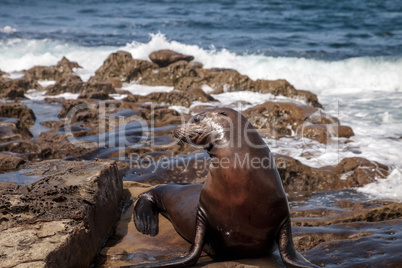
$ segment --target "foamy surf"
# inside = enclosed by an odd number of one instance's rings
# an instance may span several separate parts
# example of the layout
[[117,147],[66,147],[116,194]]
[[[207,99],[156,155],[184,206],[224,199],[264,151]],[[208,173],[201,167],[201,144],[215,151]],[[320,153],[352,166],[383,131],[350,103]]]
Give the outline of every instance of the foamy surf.
[[42,101],[46,99],[47,98],[63,98],[67,100],[68,99],[77,99],[79,96],[79,94],[72,93],[68,93],[68,92],[56,95],[46,95],[46,91],[40,91],[33,89],[32,90],[28,90],[28,91],[25,95],[26,98],[30,100],[37,101]]
[[367,194],[371,195],[373,199],[383,199],[396,200],[402,203],[402,173],[400,169],[394,169],[386,179],[378,179],[377,181],[360,188],[357,188],[357,191]]
[[86,79],[96,71],[103,63],[110,53],[120,50],[129,51],[135,59],[149,60],[148,55],[155,50],[164,49],[170,49],[195,56],[195,61],[201,62],[205,68],[232,68],[254,79],[286,79],[297,88],[309,90],[317,94],[329,94],[338,93],[345,94],[372,91],[393,92],[400,92],[402,88],[402,58],[380,57],[366,57],[354,58],[337,61],[326,61],[313,59],[284,57],[273,57],[255,54],[251,55],[239,55],[224,49],[218,51],[213,47],[207,50],[194,45],[188,45],[169,40],[162,34],[150,34],[150,41],[147,43],[133,42],[121,47],[102,46],[98,47],[87,47],[50,40],[39,40],[9,39],[0,41],[0,69],[9,72],[19,71],[30,68],[36,65],[54,65],[64,56],[73,61],[77,61],[85,70]]

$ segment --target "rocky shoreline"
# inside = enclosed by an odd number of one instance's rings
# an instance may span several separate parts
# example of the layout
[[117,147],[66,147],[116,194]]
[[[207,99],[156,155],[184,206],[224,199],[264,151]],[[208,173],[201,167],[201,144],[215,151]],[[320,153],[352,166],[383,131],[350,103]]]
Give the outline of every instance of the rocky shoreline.
[[[290,139],[299,140],[307,139],[323,144],[334,142],[346,144],[354,134],[352,126],[343,126],[337,117],[326,114],[316,95],[308,91],[296,89],[285,80],[254,80],[231,69],[204,69],[201,63],[193,62],[194,57],[167,50],[152,53],[149,61],[133,59],[130,53],[122,51],[112,53],[89,81],[84,82],[75,72],[81,65],[63,58],[54,66],[37,66],[24,72],[23,78],[13,79],[0,71],[0,119],[0,230],[0,244],[8,246],[0,248],[0,261],[4,267],[59,267],[63,266],[88,267],[92,263],[99,267],[116,267],[152,259],[167,259],[186,251],[188,246],[174,231],[168,221],[162,221],[160,237],[153,241],[135,231],[131,216],[133,203],[140,193],[153,186],[172,182],[203,183],[207,172],[205,164],[208,157],[205,152],[177,144],[170,133],[173,128],[197,113],[219,103],[216,97],[226,92],[245,91],[272,94],[272,100],[243,110],[243,114],[258,130],[263,138],[270,140]],[[373,263],[384,266],[401,264],[402,260],[396,252],[400,248],[402,207],[399,203],[355,199],[356,194],[353,189],[387,177],[391,171],[390,167],[366,159],[362,156],[343,159],[336,165],[317,168],[308,166],[289,156],[277,154],[275,160],[290,202],[297,249],[311,261],[320,265],[335,264],[345,267],[356,265],[357,258],[363,266]],[[214,264],[205,255],[199,265],[207,267],[281,267],[281,262],[275,255],[268,260],[249,260]],[[46,99],[40,104],[56,113],[52,119],[41,118],[35,108],[31,109],[25,95],[32,89],[46,93]],[[140,85],[172,87],[172,91],[135,95],[123,89],[127,83],[136,83]],[[79,94],[78,99],[64,99],[56,96],[63,93]],[[310,203],[321,195],[331,200],[328,204]],[[375,247],[370,246],[383,238],[387,241]],[[180,106],[185,113],[180,113],[171,106]],[[44,80],[54,81],[45,87],[41,85]],[[116,94],[125,95],[119,100],[113,99]],[[119,222],[116,214],[123,208]],[[164,168],[163,162],[170,163],[169,169]],[[36,128],[42,130],[35,134],[31,131]],[[341,196],[350,190],[350,196]],[[80,254],[71,252],[80,248]]]

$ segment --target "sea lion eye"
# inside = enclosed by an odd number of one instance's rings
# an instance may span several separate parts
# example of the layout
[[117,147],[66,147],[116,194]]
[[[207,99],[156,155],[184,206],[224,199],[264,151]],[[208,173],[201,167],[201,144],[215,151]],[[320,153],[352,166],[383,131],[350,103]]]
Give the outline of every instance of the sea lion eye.
[[195,123],[199,123],[200,121],[200,120],[199,116],[195,116],[193,119],[194,124]]
[[225,116],[229,116],[224,112],[223,112],[218,113]]

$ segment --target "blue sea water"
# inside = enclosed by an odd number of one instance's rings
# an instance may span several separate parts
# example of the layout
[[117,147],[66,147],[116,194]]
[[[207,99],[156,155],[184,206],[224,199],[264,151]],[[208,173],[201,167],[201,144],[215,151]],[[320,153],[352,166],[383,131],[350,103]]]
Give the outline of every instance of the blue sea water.
[[19,0],[1,1],[0,3],[0,39],[48,39],[71,43],[83,46],[122,46],[133,41],[145,43],[149,41],[149,34],[161,32],[170,40],[207,49],[213,46],[218,49],[224,48],[237,53],[258,54],[269,56],[292,56],[331,60],[337,60],[353,57],[374,56],[402,57],[402,1],[363,1],[357,0],[299,1],[293,0],[275,1],[177,1],[173,0],[157,1],[115,1],[85,0],[77,1]]
[[[340,118],[342,124],[351,126],[355,133],[348,146],[357,149],[332,152],[324,148],[319,148],[323,153],[315,158],[305,158],[298,141],[279,141],[275,151],[288,154],[312,166],[332,164],[345,157],[363,157],[389,165],[395,168],[389,178],[368,186],[363,190],[375,196],[402,201],[402,1],[375,0],[369,1],[348,0],[300,1],[293,0],[251,1],[183,1],[171,0],[159,1],[129,0],[112,1],[90,0],[51,1],[39,0],[0,0],[0,69],[10,73],[12,77],[19,77],[21,71],[37,65],[54,65],[64,56],[84,67],[77,72],[84,80],[93,75],[110,53],[120,50],[130,51],[134,58],[148,60],[148,54],[157,49],[170,49],[195,56],[195,60],[203,63],[205,68],[217,67],[232,68],[255,79],[286,79],[298,89],[308,90],[316,93],[328,112]],[[243,100],[254,104],[266,97],[238,92],[222,95],[222,103]]]

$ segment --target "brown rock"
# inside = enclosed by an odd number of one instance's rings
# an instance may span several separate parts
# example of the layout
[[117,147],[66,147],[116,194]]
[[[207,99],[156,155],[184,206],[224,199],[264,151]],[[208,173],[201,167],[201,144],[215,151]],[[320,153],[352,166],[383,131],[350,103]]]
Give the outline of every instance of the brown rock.
[[314,124],[310,125],[306,125],[302,127],[302,131],[298,134],[302,137],[305,137],[311,139],[316,140],[321,143],[328,143],[331,137],[336,137],[349,138],[354,135],[353,131],[350,127],[346,126],[338,126],[338,124]]
[[185,119],[181,117],[181,116],[176,110],[172,110],[167,108],[163,108],[159,109],[154,109],[150,114],[150,118],[151,122],[155,122],[155,126],[161,126],[168,125],[181,124]]
[[201,89],[197,88],[187,91],[181,91],[161,92],[157,92],[151,93],[145,96],[135,95],[129,94],[128,97],[124,99],[124,101],[137,102],[145,102],[150,101],[161,104],[174,105],[188,107],[190,107],[193,101],[207,102],[216,101],[214,98],[208,95]]
[[340,127],[339,125],[337,129],[338,137],[351,138],[349,137],[354,136],[354,133],[351,127],[347,126],[345,126],[341,125]]
[[195,58],[192,56],[186,55],[170,50],[166,49],[168,50],[160,50],[152,52],[149,56],[150,60],[154,63],[155,63],[160,67],[165,67],[173,63],[180,61],[186,61],[188,62],[193,60]]
[[84,83],[80,82],[74,82],[69,84],[65,84],[64,80],[60,80],[64,82],[62,83],[57,83],[54,85],[50,86],[46,88],[48,94],[51,95],[56,95],[67,92],[74,93],[84,94],[94,92],[103,92],[109,94],[116,93],[115,89],[113,88],[112,84],[108,83],[88,82]]
[[[11,152],[20,155],[18,156],[24,159],[32,160],[36,157],[33,155],[39,155],[41,151],[40,146],[36,144],[29,140],[31,136],[27,137],[28,140],[21,140],[24,139],[20,136],[10,141],[0,143],[0,151],[3,152]],[[33,154],[31,159],[31,154]]]
[[374,182],[376,178],[385,178],[388,176],[390,169],[388,166],[372,161],[362,158],[355,157],[353,158],[348,158],[342,159],[340,163],[336,166],[326,166],[321,169],[326,170],[339,174],[344,174],[342,178],[345,181],[350,181],[352,185],[358,186],[362,186],[369,183]]
[[[72,110],[71,116],[75,117],[77,113],[84,112],[89,110],[93,110],[95,112],[99,113],[99,103],[93,100],[80,98],[81,99],[73,100],[63,100],[61,101],[62,105],[62,108],[58,116],[60,118],[65,118],[68,114]],[[109,106],[105,105],[105,109],[109,108],[107,107]],[[73,112],[72,109],[73,109],[75,110]],[[74,120],[71,122],[75,122]],[[51,99],[48,100],[51,101]]]
[[197,68],[201,68],[199,69],[203,68],[203,64],[200,62],[193,61],[189,62],[189,65],[192,67]]
[[157,86],[163,85],[168,86],[173,86],[179,90],[185,90],[191,88],[199,88],[206,84],[211,87],[216,91],[212,92],[216,94],[229,91],[241,91],[246,90],[264,93],[270,93],[274,95],[281,95],[306,101],[309,104],[317,107],[321,107],[316,95],[310,92],[301,90],[297,90],[285,80],[275,80],[277,81],[261,80],[253,81],[247,75],[242,75],[236,71],[231,69],[202,69],[199,64],[188,63],[187,61],[178,59],[178,61],[171,62],[167,65],[163,64],[160,69],[157,65],[146,61],[134,60],[130,53],[120,51],[110,55],[101,68],[97,70],[96,75],[89,81],[103,82],[110,78],[117,78],[122,82],[129,82],[135,80],[144,85]]
[[30,81],[26,79],[16,79],[14,80],[6,78],[4,79],[0,79],[0,98],[13,99],[11,100],[18,99],[22,99],[26,97],[24,95],[27,90],[32,89],[42,90],[43,88],[35,81]]
[[109,77],[105,82],[105,83],[109,83],[113,85],[112,86],[116,89],[119,88],[123,88],[121,87],[123,86],[121,81],[117,78],[113,77]]
[[188,88],[193,88],[202,87],[202,85],[206,84],[212,88],[215,89],[214,94],[225,92],[238,91],[249,90],[247,89],[252,88],[252,84],[254,83],[248,76],[239,74],[237,71],[230,69],[197,69],[197,77],[192,78],[187,77],[175,85],[176,89],[184,90]]
[[[397,220],[390,220],[378,222],[357,222],[336,224],[332,224],[328,226],[303,228],[307,234],[300,237],[304,240],[306,236],[305,242],[311,241],[314,243],[319,242],[319,245],[303,253],[303,255],[314,263],[323,266],[328,264],[328,266],[347,267],[357,266],[362,267],[399,267],[402,263],[402,258],[399,253],[401,248],[402,232],[400,227],[402,223],[401,219]],[[307,238],[313,235],[312,239]],[[294,241],[298,239],[294,237]]]
[[270,129],[272,133],[282,136],[285,135],[289,136],[292,134],[292,130],[295,132],[301,131],[305,124],[326,124],[339,123],[338,119],[327,115],[321,111],[311,106],[291,103],[267,102],[266,103],[252,107],[243,112],[243,115],[257,128],[263,128]]
[[[40,144],[40,152],[31,156],[31,159],[38,161],[46,159],[58,159],[71,158],[76,157],[93,150],[97,148],[98,144],[93,141],[77,141],[76,139],[80,137],[89,136],[98,134],[98,131],[90,128],[79,125],[71,124],[69,129],[62,125],[58,130],[57,128],[40,134],[36,141],[36,143]],[[83,118],[79,118],[76,120],[84,120]],[[85,117],[85,114],[82,114],[81,117]],[[89,121],[92,123],[90,119],[86,119]]]
[[69,75],[73,73],[74,68],[82,68],[75,62],[70,62],[67,58],[63,57],[57,64],[56,66],[49,66],[51,67],[43,66],[36,66],[32,68],[27,71],[25,71],[25,78],[30,81],[35,80],[57,80],[55,81],[62,79],[64,76]]
[[20,165],[22,165],[25,161],[22,159],[13,155],[9,154],[0,153],[0,170],[2,171],[9,170],[13,170],[18,169]]
[[178,84],[181,79],[191,77],[196,77],[197,73],[197,69],[185,61],[178,61],[167,66],[156,70],[150,69],[146,70],[139,78],[139,82],[142,84],[153,86],[165,85],[166,86],[174,86],[174,87]]
[[35,122],[36,118],[32,110],[27,108],[26,106],[21,104],[15,103],[0,103],[0,117],[4,117],[13,118],[19,119],[22,123],[28,126],[32,126]]
[[215,99],[208,95],[200,89],[194,89],[194,90],[187,92],[174,91],[170,92],[155,92],[150,94],[144,97],[148,98],[154,102],[161,103],[165,103],[169,105],[177,105],[186,107],[190,107],[193,101],[197,101],[206,102],[215,101]]
[[343,137],[348,138],[354,134],[351,128],[347,126],[340,126],[337,118],[327,115],[322,111],[314,107],[300,104],[279,102],[266,102],[266,103],[252,107],[243,112],[243,115],[247,117],[250,122],[258,129],[264,129],[271,133],[271,135],[275,137],[290,136],[294,135],[299,137],[312,139],[322,143],[327,143],[331,137]]
[[2,71],[1,69],[0,72],[0,78],[3,76],[7,75],[7,73]]
[[26,139],[30,139],[32,136],[28,129],[25,126],[21,125],[19,120],[13,119],[8,119],[0,118],[0,141],[1,143],[5,143],[13,141]]
[[151,63],[147,61],[139,60],[134,60],[129,52],[119,51],[112,54],[107,58],[102,66],[96,71],[95,76],[90,79],[91,82],[103,82],[110,78],[118,78],[122,82],[129,82],[133,80],[136,80],[142,77],[144,72],[149,69],[155,69],[159,67],[155,64]]
[[108,100],[112,99],[109,95],[108,93],[102,92],[89,92],[91,93],[86,93],[82,94],[77,98],[80,99],[95,99],[104,100]]
[[[71,74],[67,75],[64,75],[61,79],[57,80],[55,84],[57,84],[61,86],[66,86],[72,84],[78,83],[82,83],[83,82],[81,78],[79,76]],[[51,89],[51,86],[50,87]]]
[[2,267],[65,267],[89,267],[99,249],[105,242],[114,225],[117,218],[122,190],[122,183],[119,177],[115,164],[108,162],[71,162],[59,160],[27,165],[24,175],[28,177],[36,176],[44,178],[32,184],[18,187],[6,187],[7,191],[1,190],[0,201],[0,244],[4,245],[0,249]]
[[378,207],[372,208],[362,209],[355,211],[340,214],[335,217],[333,216],[322,219],[300,219],[296,218],[292,220],[292,225],[297,226],[322,226],[336,224],[340,223],[359,222],[361,221],[366,222],[374,222],[390,220],[398,219],[402,219],[402,204],[398,203],[391,203]]
[[7,142],[19,140],[30,139],[32,135],[29,130],[29,127],[33,125],[36,119],[34,114],[32,110],[21,104],[15,103],[0,103],[0,142]]
[[277,168],[282,180],[283,185],[287,193],[294,192],[310,192],[330,190],[348,189],[354,187],[360,187],[375,181],[375,178],[386,178],[389,173],[389,169],[387,166],[361,158],[345,158],[337,166],[329,166],[321,168],[315,168],[304,165],[299,161],[290,157],[281,155],[275,155],[274,157]]
[[316,94],[313,93],[309,91],[303,90],[296,90],[296,91],[294,94],[294,98],[302,100],[309,104],[310,104],[315,107],[322,108],[324,107],[319,103],[319,102]]
[[281,95],[302,100],[316,107],[322,107],[318,100],[316,95],[310,92],[301,90],[297,90],[289,83],[285,80],[277,80],[273,81],[267,80],[259,80],[253,81],[247,75],[242,75],[236,71],[231,69],[218,69],[197,69],[197,77],[185,77],[181,79],[175,85],[176,88],[182,90],[193,87],[201,87],[205,84],[215,89],[214,94],[218,94],[223,92],[240,91],[248,90],[249,91],[272,94],[276,96]]

